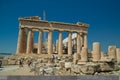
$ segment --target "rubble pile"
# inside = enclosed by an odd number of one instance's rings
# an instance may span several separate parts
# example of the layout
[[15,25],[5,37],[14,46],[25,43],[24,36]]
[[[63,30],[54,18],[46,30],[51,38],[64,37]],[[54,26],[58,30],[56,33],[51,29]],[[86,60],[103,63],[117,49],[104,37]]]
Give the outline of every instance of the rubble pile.
[[[32,63],[28,65],[30,70],[30,72],[34,72],[35,75],[120,75],[120,62],[119,57],[120,59],[119,53],[120,55],[120,49],[117,48],[117,51],[115,51],[115,47],[112,46],[108,47],[108,54],[103,53],[105,52],[100,52],[100,44],[98,42],[93,44],[93,51],[89,52],[88,53],[87,48],[83,47],[81,53],[75,53],[72,55],[67,55],[63,54],[63,55],[54,54],[50,55],[48,54],[44,54],[44,56],[40,55],[32,55],[34,54],[28,55],[23,54],[19,55],[14,55],[8,58],[3,59],[4,64],[9,65],[18,65],[20,60],[21,62],[22,60],[23,64],[27,64],[29,63],[27,62],[31,62]],[[92,56],[89,56],[90,55]]]

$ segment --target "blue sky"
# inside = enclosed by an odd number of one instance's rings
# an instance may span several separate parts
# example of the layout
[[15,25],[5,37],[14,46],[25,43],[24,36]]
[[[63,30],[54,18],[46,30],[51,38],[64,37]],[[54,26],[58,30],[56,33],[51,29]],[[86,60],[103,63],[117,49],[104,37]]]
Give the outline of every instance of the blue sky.
[[[18,21],[18,17],[34,16],[38,15],[37,16],[43,17],[43,12],[45,9],[46,13],[46,20],[51,21],[55,21],[71,23],[75,23],[75,24],[79,21],[90,24],[90,26],[88,30],[88,41],[89,49],[92,49],[92,43],[95,42],[99,41],[101,44],[101,50],[103,51],[107,51],[107,46],[110,45],[115,45],[120,48],[120,0],[0,0],[0,52],[16,53],[16,47],[17,43],[19,26]],[[54,41],[55,43],[55,39],[58,38],[58,33],[54,32]],[[67,33],[64,32],[63,38],[67,37]],[[35,36],[35,42],[37,42],[37,36]],[[34,33],[37,34],[39,33]]]

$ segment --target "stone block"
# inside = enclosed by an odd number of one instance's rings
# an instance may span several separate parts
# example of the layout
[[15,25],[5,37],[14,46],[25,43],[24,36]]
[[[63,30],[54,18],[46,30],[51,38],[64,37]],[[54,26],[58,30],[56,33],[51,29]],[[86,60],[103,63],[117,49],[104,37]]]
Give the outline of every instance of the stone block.
[[114,69],[114,63],[109,63],[111,62],[107,63],[100,63],[100,69],[99,70],[103,72],[107,72],[115,70]]
[[98,65],[100,64],[95,63],[97,64],[93,63],[88,63],[85,65],[81,66],[81,68],[80,69],[83,74],[89,75],[93,75],[97,70],[97,68],[98,70],[100,66]]

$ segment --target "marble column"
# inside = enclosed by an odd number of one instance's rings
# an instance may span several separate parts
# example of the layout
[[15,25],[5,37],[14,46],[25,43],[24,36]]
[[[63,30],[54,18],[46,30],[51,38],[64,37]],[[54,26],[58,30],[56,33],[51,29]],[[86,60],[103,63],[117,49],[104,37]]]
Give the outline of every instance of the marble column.
[[69,32],[68,39],[68,55],[72,55],[72,32]]
[[105,57],[105,53],[103,52],[101,52],[101,58],[104,58]]
[[62,31],[59,31],[59,49],[58,54],[61,55],[62,55]]
[[26,29],[22,28],[20,28],[19,31],[18,40],[16,53],[18,54],[21,53],[26,53],[26,40],[27,36],[26,33]]
[[85,34],[84,37],[84,47],[88,48],[87,38],[87,34]]
[[84,48],[84,38],[82,33],[80,33],[80,37],[81,45],[81,51],[83,46]]
[[116,59],[116,46],[108,46],[108,52],[109,58],[112,58]]
[[116,50],[117,62],[118,63],[120,64],[120,48],[116,48]]
[[88,60],[88,51],[86,47],[82,47],[81,56],[81,61],[83,62],[87,62]]
[[77,37],[75,38],[74,49],[77,50]]
[[26,53],[27,43],[27,34],[26,29],[24,29],[23,34],[23,45],[22,43],[23,47],[22,46],[23,49],[23,53]]
[[56,51],[58,54],[58,50],[59,40],[56,40]]
[[55,53],[55,45],[53,43],[53,53]]
[[100,43],[98,42],[94,42],[93,45],[93,52],[92,50],[93,61],[99,61],[101,57],[101,56]]
[[77,54],[80,54],[80,50],[81,44],[80,37],[80,33],[77,33]]
[[80,38],[81,46],[80,44],[80,49],[81,51],[83,46],[84,48],[84,40],[83,33],[80,33]]
[[74,53],[73,56],[73,63],[76,64],[77,64],[77,63],[79,59],[79,54],[78,53]]
[[52,54],[53,52],[53,48],[52,45],[53,47],[52,38],[52,30],[49,30],[48,37],[48,54]]
[[32,38],[33,40],[33,32],[31,28],[28,33],[28,37],[27,44],[27,48],[26,53],[28,54],[32,53],[33,44],[32,40],[33,42]]
[[34,45],[34,31],[32,31],[32,37],[31,41],[32,39],[31,43],[32,47],[31,45],[31,53],[33,53]]
[[42,30],[39,30],[39,34],[38,43],[38,54],[42,54]]

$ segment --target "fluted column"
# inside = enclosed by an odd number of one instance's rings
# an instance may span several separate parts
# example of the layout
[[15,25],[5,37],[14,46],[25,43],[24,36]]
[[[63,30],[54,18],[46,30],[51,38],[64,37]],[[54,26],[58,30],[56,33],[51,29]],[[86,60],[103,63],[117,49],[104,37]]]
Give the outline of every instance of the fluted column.
[[68,39],[68,55],[71,55],[72,53],[72,32],[69,32]]
[[58,54],[58,50],[59,40],[56,40],[56,51]]
[[81,52],[82,48],[83,46],[84,48],[84,42],[83,38],[84,40],[83,33],[80,33],[80,43],[81,41],[80,50]]
[[32,40],[33,42],[32,38],[33,40],[33,31],[30,29],[28,33],[28,37],[27,44],[27,51],[26,49],[27,52],[25,53],[30,54],[32,52],[33,44]]
[[26,53],[27,43],[27,34],[26,29],[24,29],[23,34],[23,39],[22,46],[23,44],[22,49],[23,53]]
[[27,38],[26,33],[26,29],[22,28],[20,28],[19,31],[18,40],[16,53],[25,53],[26,51],[26,36]]
[[88,48],[87,38],[87,34],[85,34],[84,37],[84,47],[87,48]]
[[38,54],[42,54],[42,32],[43,31],[39,30],[39,34],[38,43]]
[[58,54],[61,55],[62,55],[62,31],[59,31],[59,50]]
[[53,53],[53,49],[52,36],[52,30],[49,30],[48,37],[48,54],[52,54]]
[[32,39],[31,43],[32,41],[31,46],[31,53],[33,53],[34,45],[34,31],[32,31]]
[[80,33],[77,33],[77,53],[80,54],[80,48],[81,44],[80,37]]

